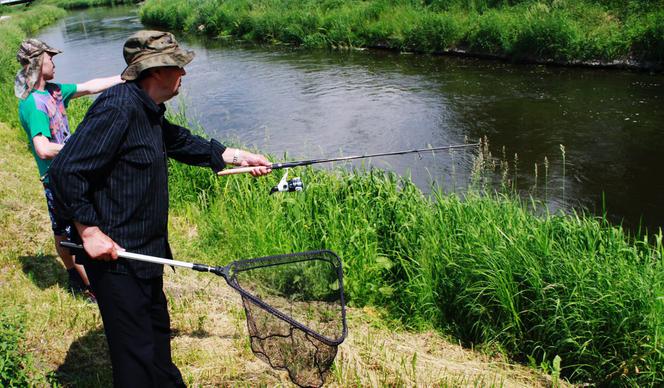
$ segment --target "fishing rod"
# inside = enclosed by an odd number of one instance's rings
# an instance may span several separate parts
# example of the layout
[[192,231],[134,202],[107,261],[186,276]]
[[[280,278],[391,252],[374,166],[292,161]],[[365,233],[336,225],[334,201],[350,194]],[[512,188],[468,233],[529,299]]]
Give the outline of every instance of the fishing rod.
[[[420,149],[405,150],[370,154],[338,157],[332,158],[315,159],[298,161],[278,163],[274,163],[269,166],[272,170],[290,168],[315,164],[370,158],[382,156],[386,156],[401,155],[413,153],[421,153],[430,151],[449,150],[479,146],[481,143],[473,143],[471,144],[466,144],[442,146]],[[223,176],[236,174],[249,173],[254,170],[258,166],[250,166],[246,167],[239,167],[223,170],[217,173],[219,176]]]

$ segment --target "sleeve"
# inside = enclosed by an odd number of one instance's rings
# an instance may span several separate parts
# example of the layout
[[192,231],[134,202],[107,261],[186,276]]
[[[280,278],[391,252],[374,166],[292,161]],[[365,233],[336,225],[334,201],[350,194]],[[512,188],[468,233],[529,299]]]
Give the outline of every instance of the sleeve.
[[77,85],[75,84],[59,84],[62,94],[63,102],[65,106],[65,108],[67,108],[70,101],[73,97],[77,91]]
[[92,107],[78,128],[54,160],[49,169],[49,178],[55,201],[55,207],[63,218],[76,221],[85,225],[99,226],[98,216],[92,201],[92,192],[101,177],[105,176],[114,160],[126,133],[129,124],[128,115],[120,108],[107,103],[106,105]]
[[223,160],[222,155],[226,147],[214,139],[208,140],[193,134],[187,129],[171,123],[165,117],[163,120],[164,140],[166,147],[168,157],[172,158],[181,162],[192,165],[206,167],[210,167],[215,172],[221,171],[226,166]]
[[25,118],[26,130],[29,135],[30,140],[39,134],[51,139],[51,135],[48,116],[44,111],[37,109],[36,105],[31,95],[31,101],[25,101],[25,103],[21,105],[21,115]]

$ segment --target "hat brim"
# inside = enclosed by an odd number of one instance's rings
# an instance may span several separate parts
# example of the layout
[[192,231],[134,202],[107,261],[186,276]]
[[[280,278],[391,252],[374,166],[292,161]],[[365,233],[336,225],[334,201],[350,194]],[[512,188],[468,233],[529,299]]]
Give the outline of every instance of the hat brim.
[[183,67],[189,63],[194,59],[195,53],[192,51],[179,49],[171,53],[161,53],[141,59],[127,66],[121,74],[121,79],[128,81],[136,80],[139,77],[140,73],[150,68],[172,66]]
[[15,79],[14,89],[16,97],[23,99],[27,98],[27,97],[39,79],[40,74],[43,61],[43,55],[40,55],[33,60],[26,66],[19,71]]

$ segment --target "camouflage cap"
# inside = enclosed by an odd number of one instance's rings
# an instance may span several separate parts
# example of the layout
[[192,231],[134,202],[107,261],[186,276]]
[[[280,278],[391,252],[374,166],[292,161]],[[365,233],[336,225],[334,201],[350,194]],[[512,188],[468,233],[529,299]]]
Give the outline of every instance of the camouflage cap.
[[168,66],[174,66],[183,67],[194,59],[194,51],[184,50],[180,48],[173,34],[167,32],[146,30],[142,30],[129,37],[124,45],[123,50],[124,59],[128,65],[122,73],[121,78],[128,81],[137,79],[140,73],[145,70],[150,68]]
[[32,90],[35,84],[39,79],[42,63],[43,54],[48,53],[54,55],[62,52],[37,39],[31,38],[23,41],[20,46],[16,56],[17,60],[23,67],[17,74],[15,81],[15,94],[18,98],[25,99]]

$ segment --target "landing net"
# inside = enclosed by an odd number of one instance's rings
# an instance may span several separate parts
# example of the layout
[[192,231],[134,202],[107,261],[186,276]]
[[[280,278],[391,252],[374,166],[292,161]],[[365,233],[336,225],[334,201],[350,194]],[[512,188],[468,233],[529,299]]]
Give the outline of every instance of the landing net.
[[300,387],[319,387],[323,385],[335,358],[338,345],[342,343],[347,333],[341,261],[332,251],[316,251],[266,257],[235,262],[229,265],[229,284],[241,293],[253,353],[274,368],[287,371],[291,380]]

